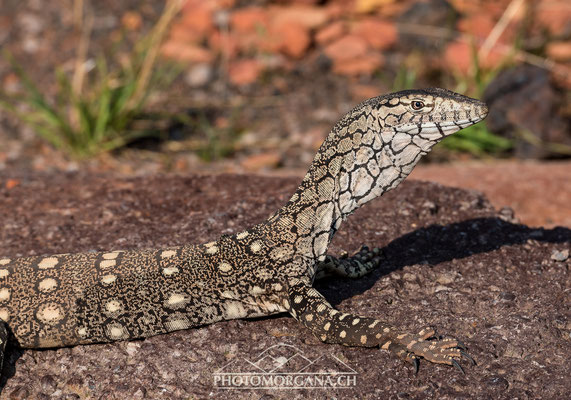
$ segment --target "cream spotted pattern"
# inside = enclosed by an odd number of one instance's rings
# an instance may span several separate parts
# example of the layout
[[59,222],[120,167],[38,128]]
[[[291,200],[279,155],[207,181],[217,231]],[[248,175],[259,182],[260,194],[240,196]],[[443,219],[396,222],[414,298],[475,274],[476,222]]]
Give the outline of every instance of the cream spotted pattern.
[[43,258],[38,264],[38,267],[41,269],[46,269],[55,267],[58,263],[58,258],[56,257],[45,257],[47,258]]
[[[461,355],[457,342],[451,339],[426,342],[435,332],[427,328],[416,334],[406,334],[375,319],[338,312],[311,285],[318,269],[327,269],[346,276],[359,276],[374,268],[373,253],[364,250],[360,257],[339,260],[326,255],[328,246],[339,226],[356,208],[394,188],[410,173],[421,157],[443,138],[484,118],[488,111],[483,103],[442,89],[399,92],[370,99],[349,112],[336,124],[320,148],[299,187],[287,203],[264,222],[234,235],[226,235],[203,245],[189,245],[158,250],[68,254],[18,258],[0,258],[0,319],[9,326],[22,347],[51,347],[140,338],[228,319],[260,316],[288,312],[320,339],[328,343],[385,348],[405,358],[423,357],[431,362],[451,364]],[[6,341],[0,332],[0,350]]]
[[39,291],[43,293],[47,293],[51,292],[57,288],[57,281],[50,277],[48,277],[43,279],[39,282],[38,287]]

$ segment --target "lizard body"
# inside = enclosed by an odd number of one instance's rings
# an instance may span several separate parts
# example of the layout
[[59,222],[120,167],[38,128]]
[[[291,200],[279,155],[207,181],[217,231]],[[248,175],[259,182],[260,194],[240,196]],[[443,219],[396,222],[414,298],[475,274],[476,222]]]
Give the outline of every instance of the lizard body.
[[55,347],[141,338],[229,319],[254,317],[288,312],[324,342],[384,348],[417,365],[419,356],[440,364],[458,365],[456,359],[464,354],[460,343],[454,339],[431,340],[435,331],[427,327],[416,334],[405,333],[376,319],[337,312],[311,285],[317,273],[331,272],[357,278],[375,267],[375,254],[364,249],[358,257],[339,260],[326,254],[329,244],[342,221],[360,206],[397,186],[410,173],[421,157],[446,136],[482,120],[488,111],[484,103],[443,89],[426,89],[399,92],[367,100],[346,114],[334,127],[320,148],[300,185],[289,201],[265,221],[245,231],[232,235],[225,235],[210,243],[144,251],[117,251],[17,258],[0,258],[0,340],[1,358],[10,332],[21,347],[36,348]]

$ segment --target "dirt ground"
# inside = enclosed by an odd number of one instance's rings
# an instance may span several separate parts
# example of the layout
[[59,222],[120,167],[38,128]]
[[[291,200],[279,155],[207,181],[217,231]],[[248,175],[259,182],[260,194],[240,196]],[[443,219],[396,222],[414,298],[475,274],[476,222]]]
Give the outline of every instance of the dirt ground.
[[[426,325],[436,326],[441,334],[463,339],[478,365],[464,364],[466,376],[451,367],[422,363],[419,373],[385,351],[322,344],[291,318],[284,316],[254,320],[235,320],[138,341],[38,351],[9,348],[1,399],[226,398],[423,398],[563,399],[571,397],[571,384],[569,380],[571,341],[570,266],[571,230],[567,228],[532,228],[516,223],[508,209],[499,213],[481,193],[409,180],[397,190],[357,211],[340,229],[329,252],[355,251],[363,244],[382,248],[382,267],[360,280],[327,279],[315,285],[338,309],[381,318],[406,330],[416,331]],[[15,256],[96,250],[158,247],[207,241],[222,233],[234,233],[263,219],[287,200],[299,179],[240,175],[127,177],[81,173],[44,173],[7,170],[0,172],[0,221],[0,255]],[[323,355],[334,356],[356,373],[356,384],[346,389],[224,391],[214,386],[214,374],[230,362],[243,358],[255,360],[264,350],[283,343],[294,347],[311,360]],[[18,185],[7,185],[8,180],[18,180]]]

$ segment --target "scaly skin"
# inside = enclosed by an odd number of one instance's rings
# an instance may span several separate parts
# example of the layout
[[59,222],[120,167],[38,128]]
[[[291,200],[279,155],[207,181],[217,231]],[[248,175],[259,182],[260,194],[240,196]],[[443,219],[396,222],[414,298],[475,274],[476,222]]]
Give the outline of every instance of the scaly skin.
[[376,319],[341,313],[336,310],[311,286],[317,271],[357,277],[373,269],[378,259],[365,248],[356,257],[337,259],[326,255],[327,248],[342,221],[360,206],[394,188],[410,173],[422,156],[444,137],[481,120],[487,115],[487,107],[480,102],[440,88],[399,92],[367,100],[345,115],[334,127],[317,153],[307,174],[290,200],[267,220],[243,232],[202,245],[189,245],[167,249],[142,251],[123,251],[0,259],[0,321],[1,357],[10,330],[20,346],[31,348],[54,347],[140,338],[230,319],[254,317],[288,312],[324,342],[356,346],[381,347],[417,364],[419,356],[436,363],[458,365],[456,359],[463,355],[462,345],[454,339],[430,340],[436,333],[429,327],[411,335]]

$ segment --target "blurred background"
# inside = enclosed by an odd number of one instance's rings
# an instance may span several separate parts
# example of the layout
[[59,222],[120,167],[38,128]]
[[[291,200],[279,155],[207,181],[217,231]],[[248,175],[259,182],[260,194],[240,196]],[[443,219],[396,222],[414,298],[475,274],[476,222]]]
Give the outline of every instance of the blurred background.
[[492,110],[487,120],[441,142],[412,176],[484,191],[496,206],[510,205],[523,222],[534,225],[571,225],[571,2],[563,0],[172,0],[164,1],[130,0],[1,0],[0,11],[0,168],[6,188],[17,186],[20,180],[10,177],[11,170],[68,171],[84,170],[125,174],[219,172],[302,175],[335,121],[360,101],[389,91],[438,85],[486,101]]

